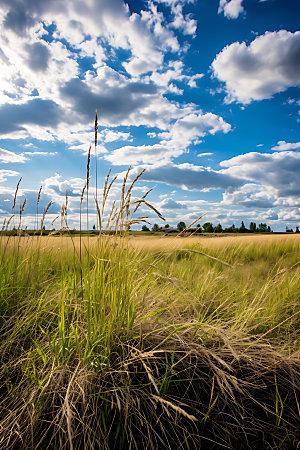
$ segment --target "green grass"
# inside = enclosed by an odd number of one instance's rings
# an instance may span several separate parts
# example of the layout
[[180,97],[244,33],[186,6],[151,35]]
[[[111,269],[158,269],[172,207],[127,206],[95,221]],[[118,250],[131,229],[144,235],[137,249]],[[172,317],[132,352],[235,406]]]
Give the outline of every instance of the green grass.
[[200,255],[179,250],[136,250],[128,245],[126,238],[102,238],[79,258],[78,249],[66,250],[61,244],[66,237],[60,238],[61,249],[41,246],[42,239],[6,238],[1,239],[0,256],[1,359],[0,382],[1,395],[0,412],[1,428],[0,447],[5,448],[199,448],[220,448],[224,446],[231,448],[293,448],[299,440],[299,397],[300,264],[300,242],[292,241],[220,245],[207,248],[197,245],[192,248],[231,263],[232,268]]

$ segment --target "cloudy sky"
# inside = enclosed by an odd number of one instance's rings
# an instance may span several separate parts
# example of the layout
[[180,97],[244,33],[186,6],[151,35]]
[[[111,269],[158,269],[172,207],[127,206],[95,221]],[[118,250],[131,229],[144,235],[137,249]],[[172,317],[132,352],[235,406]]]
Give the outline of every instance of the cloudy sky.
[[[15,186],[22,175],[17,207],[27,198],[24,220],[28,226],[33,226],[38,190],[43,185],[40,210],[52,199],[47,225],[57,216],[67,189],[69,194],[69,224],[77,226],[80,194],[85,181],[86,160],[89,143],[93,143],[93,122],[96,108],[99,116],[98,168],[100,187],[110,167],[113,174],[121,174],[131,165],[131,178],[142,168],[147,169],[134,194],[140,196],[151,187],[156,186],[148,198],[163,214],[171,226],[183,219],[187,224],[202,213],[206,213],[205,220],[224,225],[239,224],[243,219],[247,227],[250,221],[267,222],[275,231],[300,225],[300,98],[300,32],[296,30],[299,23],[300,4],[298,0],[129,0],[0,0],[0,220],[11,215]],[[119,177],[111,193],[110,202],[119,197]],[[92,189],[95,184],[95,159],[92,155]],[[151,216],[151,223],[160,222]]]

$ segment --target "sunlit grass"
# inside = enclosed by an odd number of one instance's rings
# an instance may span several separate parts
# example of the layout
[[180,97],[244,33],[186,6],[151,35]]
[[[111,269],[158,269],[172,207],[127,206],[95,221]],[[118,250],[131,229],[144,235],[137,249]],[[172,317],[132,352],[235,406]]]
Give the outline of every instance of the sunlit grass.
[[[239,443],[238,435],[233,439],[230,429],[231,425],[250,434],[255,428],[258,435],[274,443],[288,438],[294,443],[297,435],[299,362],[297,351],[299,347],[299,241],[254,244],[204,245],[197,243],[192,247],[233,264],[231,268],[203,256],[173,248],[171,242],[168,250],[134,249],[134,243],[117,237],[103,239],[82,253],[81,260],[75,256],[73,246],[57,247],[53,245],[54,239],[41,237],[34,240],[25,237],[19,246],[17,238],[5,246],[5,237],[1,242],[1,394],[2,446],[13,447],[23,439],[27,446],[40,444],[42,449],[51,435],[51,446],[112,448],[114,442],[127,447],[131,444],[137,448],[151,438],[154,449],[187,439],[191,446],[196,445],[201,434],[221,445]],[[247,425],[238,418],[248,401],[250,406],[245,412],[252,419]],[[225,419],[228,401],[231,413],[237,415],[233,423]],[[159,431],[155,423],[158,411],[161,416]],[[257,389],[260,407],[252,398]],[[267,420],[270,429],[262,431]],[[83,287],[80,281],[81,270],[83,274]],[[57,238],[59,243],[69,238]],[[220,433],[220,419],[224,428]]]

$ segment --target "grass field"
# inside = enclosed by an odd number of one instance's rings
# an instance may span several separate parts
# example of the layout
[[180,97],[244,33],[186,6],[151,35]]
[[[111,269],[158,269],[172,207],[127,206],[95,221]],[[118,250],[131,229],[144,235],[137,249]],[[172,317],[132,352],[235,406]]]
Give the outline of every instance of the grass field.
[[0,448],[97,448],[101,449],[140,448],[198,448],[297,448],[299,444],[300,414],[300,360],[299,345],[300,323],[300,240],[298,236],[255,236],[251,235],[209,238],[116,237],[89,238],[65,237],[0,237],[1,316],[0,321],[1,369]]

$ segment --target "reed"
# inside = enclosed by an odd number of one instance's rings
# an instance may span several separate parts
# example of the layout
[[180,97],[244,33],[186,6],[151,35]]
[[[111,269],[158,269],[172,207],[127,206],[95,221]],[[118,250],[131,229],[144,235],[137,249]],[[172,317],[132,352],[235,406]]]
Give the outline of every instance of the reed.
[[44,209],[41,221],[40,231],[40,235],[42,235],[43,231],[44,221],[47,213],[49,209],[53,203],[53,201],[50,201]]
[[[96,202],[98,202],[98,157],[97,152],[98,132],[98,116],[97,111],[96,109],[95,116],[94,130],[95,138],[94,140],[95,152],[95,196]],[[97,216],[97,232],[99,228],[98,218],[98,214]]]
[[39,215],[38,209],[41,196],[42,188],[42,184],[39,190],[37,199],[36,212],[36,230],[38,230],[38,213]]

